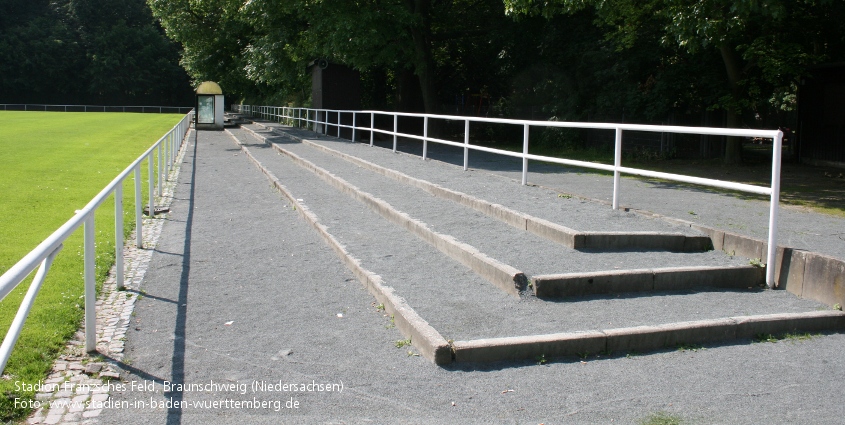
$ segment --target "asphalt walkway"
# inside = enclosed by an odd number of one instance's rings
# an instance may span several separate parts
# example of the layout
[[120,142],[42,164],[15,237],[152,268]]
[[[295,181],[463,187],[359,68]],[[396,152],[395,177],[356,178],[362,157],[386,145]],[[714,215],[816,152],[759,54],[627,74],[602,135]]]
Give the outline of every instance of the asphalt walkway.
[[[660,411],[701,423],[833,423],[845,415],[840,384],[845,376],[844,335],[837,334],[767,343],[740,342],[638,355],[631,353],[509,363],[439,367],[418,355],[358,281],[316,233],[273,188],[226,133],[202,131],[189,143],[173,204],[145,280],[127,338],[122,385],[110,394],[116,408],[105,410],[98,419],[104,423],[496,423],[634,423]],[[350,244],[381,233],[365,226],[356,229],[353,223],[369,223],[372,212],[323,187],[305,181],[306,172],[254,141],[250,151],[279,158],[268,162],[282,181],[300,181],[318,192],[303,192],[303,202],[313,208],[330,231],[337,230]],[[397,285],[414,276],[472,286],[483,292],[491,288],[447,259],[426,260],[431,251],[416,243],[419,254],[402,254],[415,265],[408,267],[386,255],[376,264],[377,250],[372,250],[372,268],[406,274],[385,278]],[[372,243],[404,243],[389,233]],[[507,309],[490,316],[507,323]],[[344,202],[342,207],[319,207],[321,202]],[[475,301],[470,292],[461,296],[466,306]],[[495,294],[503,301],[514,301],[504,294]]]

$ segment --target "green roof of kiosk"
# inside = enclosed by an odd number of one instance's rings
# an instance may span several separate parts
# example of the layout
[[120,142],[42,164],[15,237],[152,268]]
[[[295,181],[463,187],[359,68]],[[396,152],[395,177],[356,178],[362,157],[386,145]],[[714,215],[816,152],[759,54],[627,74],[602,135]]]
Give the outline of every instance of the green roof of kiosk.
[[196,95],[223,95],[222,90],[218,84],[214,82],[210,81],[204,81],[196,90]]

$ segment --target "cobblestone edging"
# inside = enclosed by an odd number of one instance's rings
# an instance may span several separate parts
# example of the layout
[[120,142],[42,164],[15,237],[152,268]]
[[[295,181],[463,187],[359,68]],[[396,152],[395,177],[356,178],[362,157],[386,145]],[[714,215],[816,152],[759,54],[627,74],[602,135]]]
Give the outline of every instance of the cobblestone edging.
[[[167,214],[161,214],[156,217],[143,219],[143,250],[135,245],[135,232],[127,239],[124,248],[124,276],[125,290],[117,291],[115,267],[111,269],[96,302],[97,316],[97,354],[91,355],[84,352],[84,328],[77,331],[55,363],[42,388],[49,388],[55,390],[36,393],[36,401],[42,404],[27,419],[27,424],[88,424],[99,423],[98,417],[109,400],[109,380],[119,380],[119,364],[123,359],[125,337],[148,265],[158,241]],[[155,205],[168,207],[171,203],[187,143],[183,143],[175,161],[175,167],[163,183],[163,194]],[[191,130],[185,140],[190,140]]]

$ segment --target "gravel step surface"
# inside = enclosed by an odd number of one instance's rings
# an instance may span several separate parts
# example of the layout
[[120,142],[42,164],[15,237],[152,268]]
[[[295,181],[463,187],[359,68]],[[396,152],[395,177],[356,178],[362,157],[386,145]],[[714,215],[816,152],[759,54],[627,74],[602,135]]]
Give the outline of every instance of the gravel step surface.
[[[669,182],[622,175],[620,191],[622,205],[695,222],[708,226],[765,240],[768,234],[769,203],[765,196],[755,200],[747,196],[722,192],[703,186],[691,186]],[[845,260],[845,218],[813,212],[801,207],[781,204],[779,208],[778,233],[778,244],[820,253]],[[599,174],[591,170],[530,161],[528,182],[556,190],[610,202],[613,186],[612,176]],[[469,165],[477,172],[483,172],[517,185],[521,180],[521,159],[470,150]],[[430,142],[427,157],[462,171],[463,149]],[[399,139],[397,150],[411,155],[418,162],[422,154],[422,142]],[[380,150],[392,150],[392,141],[375,141]],[[337,144],[337,139],[320,135],[318,139],[327,143]],[[312,139],[317,133],[302,131]],[[282,127],[273,123],[262,124]],[[597,230],[586,228],[577,230]]]
[[[472,209],[449,200],[436,197],[423,190],[399,182],[353,164],[345,160],[310,146],[280,137],[272,137],[271,142],[329,171],[359,188],[389,203],[394,207],[425,223],[434,231],[453,236],[459,240],[475,247],[489,256],[516,268],[530,277],[535,275],[614,270],[692,266],[726,266],[749,264],[746,259],[731,257],[720,251],[693,253],[650,252],[646,251],[606,252],[586,252],[573,249],[509,225]],[[560,204],[559,197],[535,199],[531,204],[539,210]],[[609,221],[655,221],[643,219],[624,212],[615,212]],[[261,133],[267,136],[274,133]]]
[[532,297],[515,298],[507,295],[435,249],[379,216],[360,203],[334,189],[314,175],[242,130],[232,130],[238,138],[262,164],[275,174],[286,187],[312,210],[354,257],[360,259],[364,267],[382,276],[415,310],[447,339],[463,340],[645,325],[766,313],[811,311],[823,307],[815,302],[799,299],[784,291],[757,290],[739,291],[690,291],[678,293],[623,294],[606,297],[589,297],[557,302],[542,301]]
[[[676,233],[699,236],[703,234],[687,227],[680,226],[656,219],[650,219],[634,213],[620,210],[613,210],[608,206],[574,197],[570,198],[560,197],[560,192],[536,186],[523,186],[509,177],[505,177],[472,168],[467,171],[454,165],[439,161],[422,161],[420,156],[396,154],[381,147],[371,148],[366,144],[324,136],[319,136],[314,133],[285,127],[286,131],[330,148],[418,178],[532,215],[580,231],[633,232],[642,231]],[[509,160],[521,164],[520,160],[503,157],[505,162]],[[258,125],[248,126],[254,129],[261,129]]]

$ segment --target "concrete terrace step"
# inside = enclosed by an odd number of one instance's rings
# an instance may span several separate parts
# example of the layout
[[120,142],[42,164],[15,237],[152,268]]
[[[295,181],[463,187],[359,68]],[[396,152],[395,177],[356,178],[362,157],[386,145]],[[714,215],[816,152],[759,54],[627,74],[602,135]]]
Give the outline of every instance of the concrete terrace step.
[[[562,222],[579,222],[578,218],[586,214],[606,214],[607,208],[597,211],[594,204],[585,204],[594,207],[584,212],[576,210],[559,209],[551,216],[561,221],[555,222],[465,193],[379,165],[356,156],[367,152],[357,144],[351,144],[358,148],[351,148],[354,154],[350,154],[350,143],[332,143],[331,139],[318,141],[306,139],[291,129],[277,134],[310,146],[369,170],[403,183],[423,190],[435,196],[458,203],[518,228],[532,232],[540,236],[576,249],[607,250],[629,250],[633,249],[656,250],[665,250],[677,252],[694,252],[712,249],[713,244],[709,237],[686,226],[678,226],[673,223],[657,223],[644,217],[617,211],[611,212],[616,215],[613,221],[605,222],[602,226],[613,226],[621,217],[635,220],[623,231],[580,231],[558,224]],[[522,195],[522,200],[525,204],[517,203],[518,209],[535,203],[539,195],[554,198],[545,190],[535,188],[521,193],[507,192],[507,200],[511,203]],[[545,212],[556,210],[556,206],[543,203]],[[257,127],[273,130],[273,125],[258,123]],[[418,173],[420,168],[417,162],[412,170]],[[557,198],[572,199],[562,194],[557,194]],[[403,158],[405,163],[396,165],[409,165],[408,158]],[[487,197],[496,194],[482,191]],[[256,132],[251,128],[246,126],[247,131]],[[630,230],[643,228],[656,230]],[[329,142],[329,146],[321,142]]]
[[[544,301],[531,297],[518,298],[507,296],[431,246],[407,237],[405,229],[389,223],[369,209],[319,179],[314,174],[240,130],[231,130],[276,186],[282,187],[290,199],[324,236],[365,284],[396,318],[397,325],[428,358],[440,364],[454,361],[487,361],[505,359],[497,355],[466,356],[468,346],[477,352],[490,352],[482,341],[493,339],[495,346],[526,343],[512,341],[508,338],[527,338],[532,349],[516,352],[533,353],[539,350],[550,356],[560,354],[544,341],[558,341],[550,335],[567,334],[589,335],[588,329],[627,329],[635,333],[638,326],[657,327],[656,334],[665,334],[685,322],[740,320],[753,316],[771,318],[773,314],[793,314],[792,319],[759,319],[766,323],[762,330],[798,329],[812,322],[817,329],[841,329],[841,322],[837,313],[819,312],[826,307],[814,302],[796,298],[786,292],[754,289],[697,291],[689,289],[674,293],[656,292],[643,296],[632,293],[576,297],[563,303]],[[579,338],[579,347],[586,348],[591,338]],[[709,336],[711,324],[696,327]],[[655,343],[628,345],[645,350]],[[723,332],[725,339],[738,338],[737,333]],[[444,347],[445,337],[458,342]]]
[[[299,143],[271,137],[275,148],[312,168],[320,166],[362,191],[371,192],[376,197],[402,212],[411,212],[412,217],[442,235],[451,235],[492,259],[510,266],[528,275],[570,272],[593,272],[641,267],[645,265],[657,268],[681,265],[688,266],[706,266],[727,265],[732,267],[747,264],[747,261],[729,257],[720,252],[678,253],[626,252],[622,255],[610,252],[587,252],[571,249],[533,234],[516,229],[499,220],[481,214],[461,204],[437,197],[433,197],[424,191],[359,167],[349,162]],[[496,284],[511,293],[515,293],[506,280]],[[427,240],[435,246],[439,241]],[[745,282],[745,287],[757,284]]]
[[293,128],[270,122],[255,122],[257,126],[277,130],[278,134],[308,143],[318,144],[339,152],[350,155],[434,184],[519,211],[550,222],[566,223],[568,227],[583,232],[621,232],[625,233],[648,232],[683,234],[689,236],[700,236],[704,234],[686,226],[657,219],[645,219],[637,214],[619,210],[614,211],[607,206],[564,193],[530,185],[531,191],[516,190],[513,185],[520,186],[518,181],[480,170],[471,169],[464,171],[460,167],[434,160],[422,161],[419,156],[401,153],[392,154],[388,148],[370,148],[366,143],[359,143],[318,134],[305,130]]

